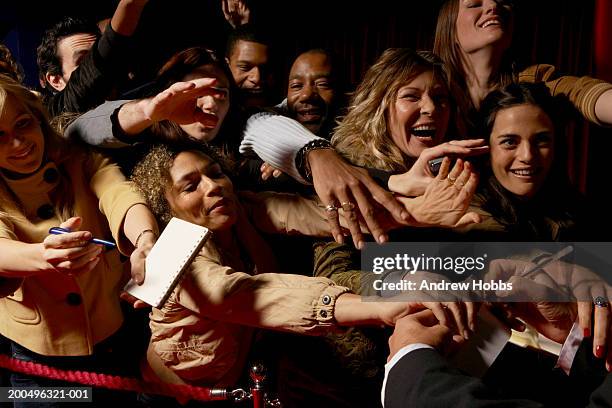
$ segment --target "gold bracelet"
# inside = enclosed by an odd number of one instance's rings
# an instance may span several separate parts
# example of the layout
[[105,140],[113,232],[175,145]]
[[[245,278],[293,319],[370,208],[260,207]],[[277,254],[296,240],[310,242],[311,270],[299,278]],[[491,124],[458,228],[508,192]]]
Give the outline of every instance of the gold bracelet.
[[146,229],[142,231],[141,231],[139,235],[137,237],[134,246],[136,248],[138,248],[139,241],[144,234],[147,233],[151,233],[156,236],[158,235],[151,229]]

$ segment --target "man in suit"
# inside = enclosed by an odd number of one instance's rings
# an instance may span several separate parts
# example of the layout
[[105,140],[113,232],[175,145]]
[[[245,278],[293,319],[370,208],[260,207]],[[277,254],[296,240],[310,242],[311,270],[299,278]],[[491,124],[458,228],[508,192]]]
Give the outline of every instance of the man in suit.
[[[544,407],[538,402],[522,399],[505,399],[487,386],[478,378],[472,377],[450,366],[443,354],[455,347],[460,346],[461,338],[453,335],[450,329],[440,325],[429,309],[406,317],[397,321],[393,335],[389,338],[390,355],[385,368],[385,376],[382,392],[382,401],[385,408],[400,408],[417,407],[421,408],[464,407],[476,408],[489,407],[519,407],[523,408]],[[603,382],[591,395],[588,407],[609,407],[612,402],[612,377],[609,373]],[[582,347],[585,356],[589,356],[590,347]],[[587,371],[593,367],[581,367]]]

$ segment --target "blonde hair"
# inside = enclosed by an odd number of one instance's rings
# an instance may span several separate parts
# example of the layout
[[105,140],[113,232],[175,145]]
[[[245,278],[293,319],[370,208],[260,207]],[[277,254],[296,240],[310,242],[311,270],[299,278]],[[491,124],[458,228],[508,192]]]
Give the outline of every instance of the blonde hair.
[[332,143],[338,152],[346,157],[353,164],[384,170],[402,172],[408,170],[412,164],[413,159],[408,157],[395,145],[388,131],[388,112],[400,88],[424,72],[433,71],[435,77],[440,78],[443,85],[447,83],[444,67],[437,57],[429,52],[418,52],[405,48],[390,48],[385,51],[366,73],[363,80],[352,96],[347,113],[338,124],[332,138]]
[[[4,112],[8,101],[11,97],[25,108],[39,122],[45,143],[45,156],[56,164],[60,173],[60,184],[54,191],[51,198],[54,204],[56,215],[62,220],[68,219],[73,215],[74,193],[69,175],[65,168],[65,163],[69,160],[86,160],[82,150],[73,148],[70,144],[65,142],[49,123],[47,112],[38,96],[8,76],[0,74],[0,112]],[[0,216],[10,218],[6,210],[10,207],[22,210],[19,198],[15,196],[0,177]]]

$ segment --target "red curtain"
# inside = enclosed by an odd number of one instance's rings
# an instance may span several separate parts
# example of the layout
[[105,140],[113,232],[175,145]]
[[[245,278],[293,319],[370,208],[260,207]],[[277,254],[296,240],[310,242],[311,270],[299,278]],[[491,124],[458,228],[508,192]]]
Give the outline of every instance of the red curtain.
[[595,68],[598,77],[606,80],[612,82],[612,30],[608,29],[612,20],[612,1],[608,0],[597,0],[595,9],[594,28],[595,56]]

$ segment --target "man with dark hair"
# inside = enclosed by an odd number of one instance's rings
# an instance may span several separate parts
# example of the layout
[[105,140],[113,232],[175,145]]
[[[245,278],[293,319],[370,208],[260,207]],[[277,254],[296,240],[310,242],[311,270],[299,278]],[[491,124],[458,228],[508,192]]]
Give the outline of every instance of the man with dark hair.
[[322,49],[312,49],[302,53],[295,59],[289,74],[287,96],[287,110],[290,117],[296,120],[317,136],[328,138],[336,118],[341,91],[336,67],[331,53]]
[[269,69],[270,59],[270,43],[265,35],[249,24],[236,27],[229,35],[226,47],[226,60],[240,93],[241,102],[244,107],[267,107],[272,81],[272,76]]
[[109,24],[101,36],[97,25],[77,18],[67,17],[45,32],[41,44],[37,50],[37,60],[39,68],[39,80],[44,92],[44,101],[52,116],[56,116],[64,112],[84,112],[102,103],[110,94],[118,80],[127,73],[127,64],[130,40],[135,31],[143,9],[148,0],[121,0]]

